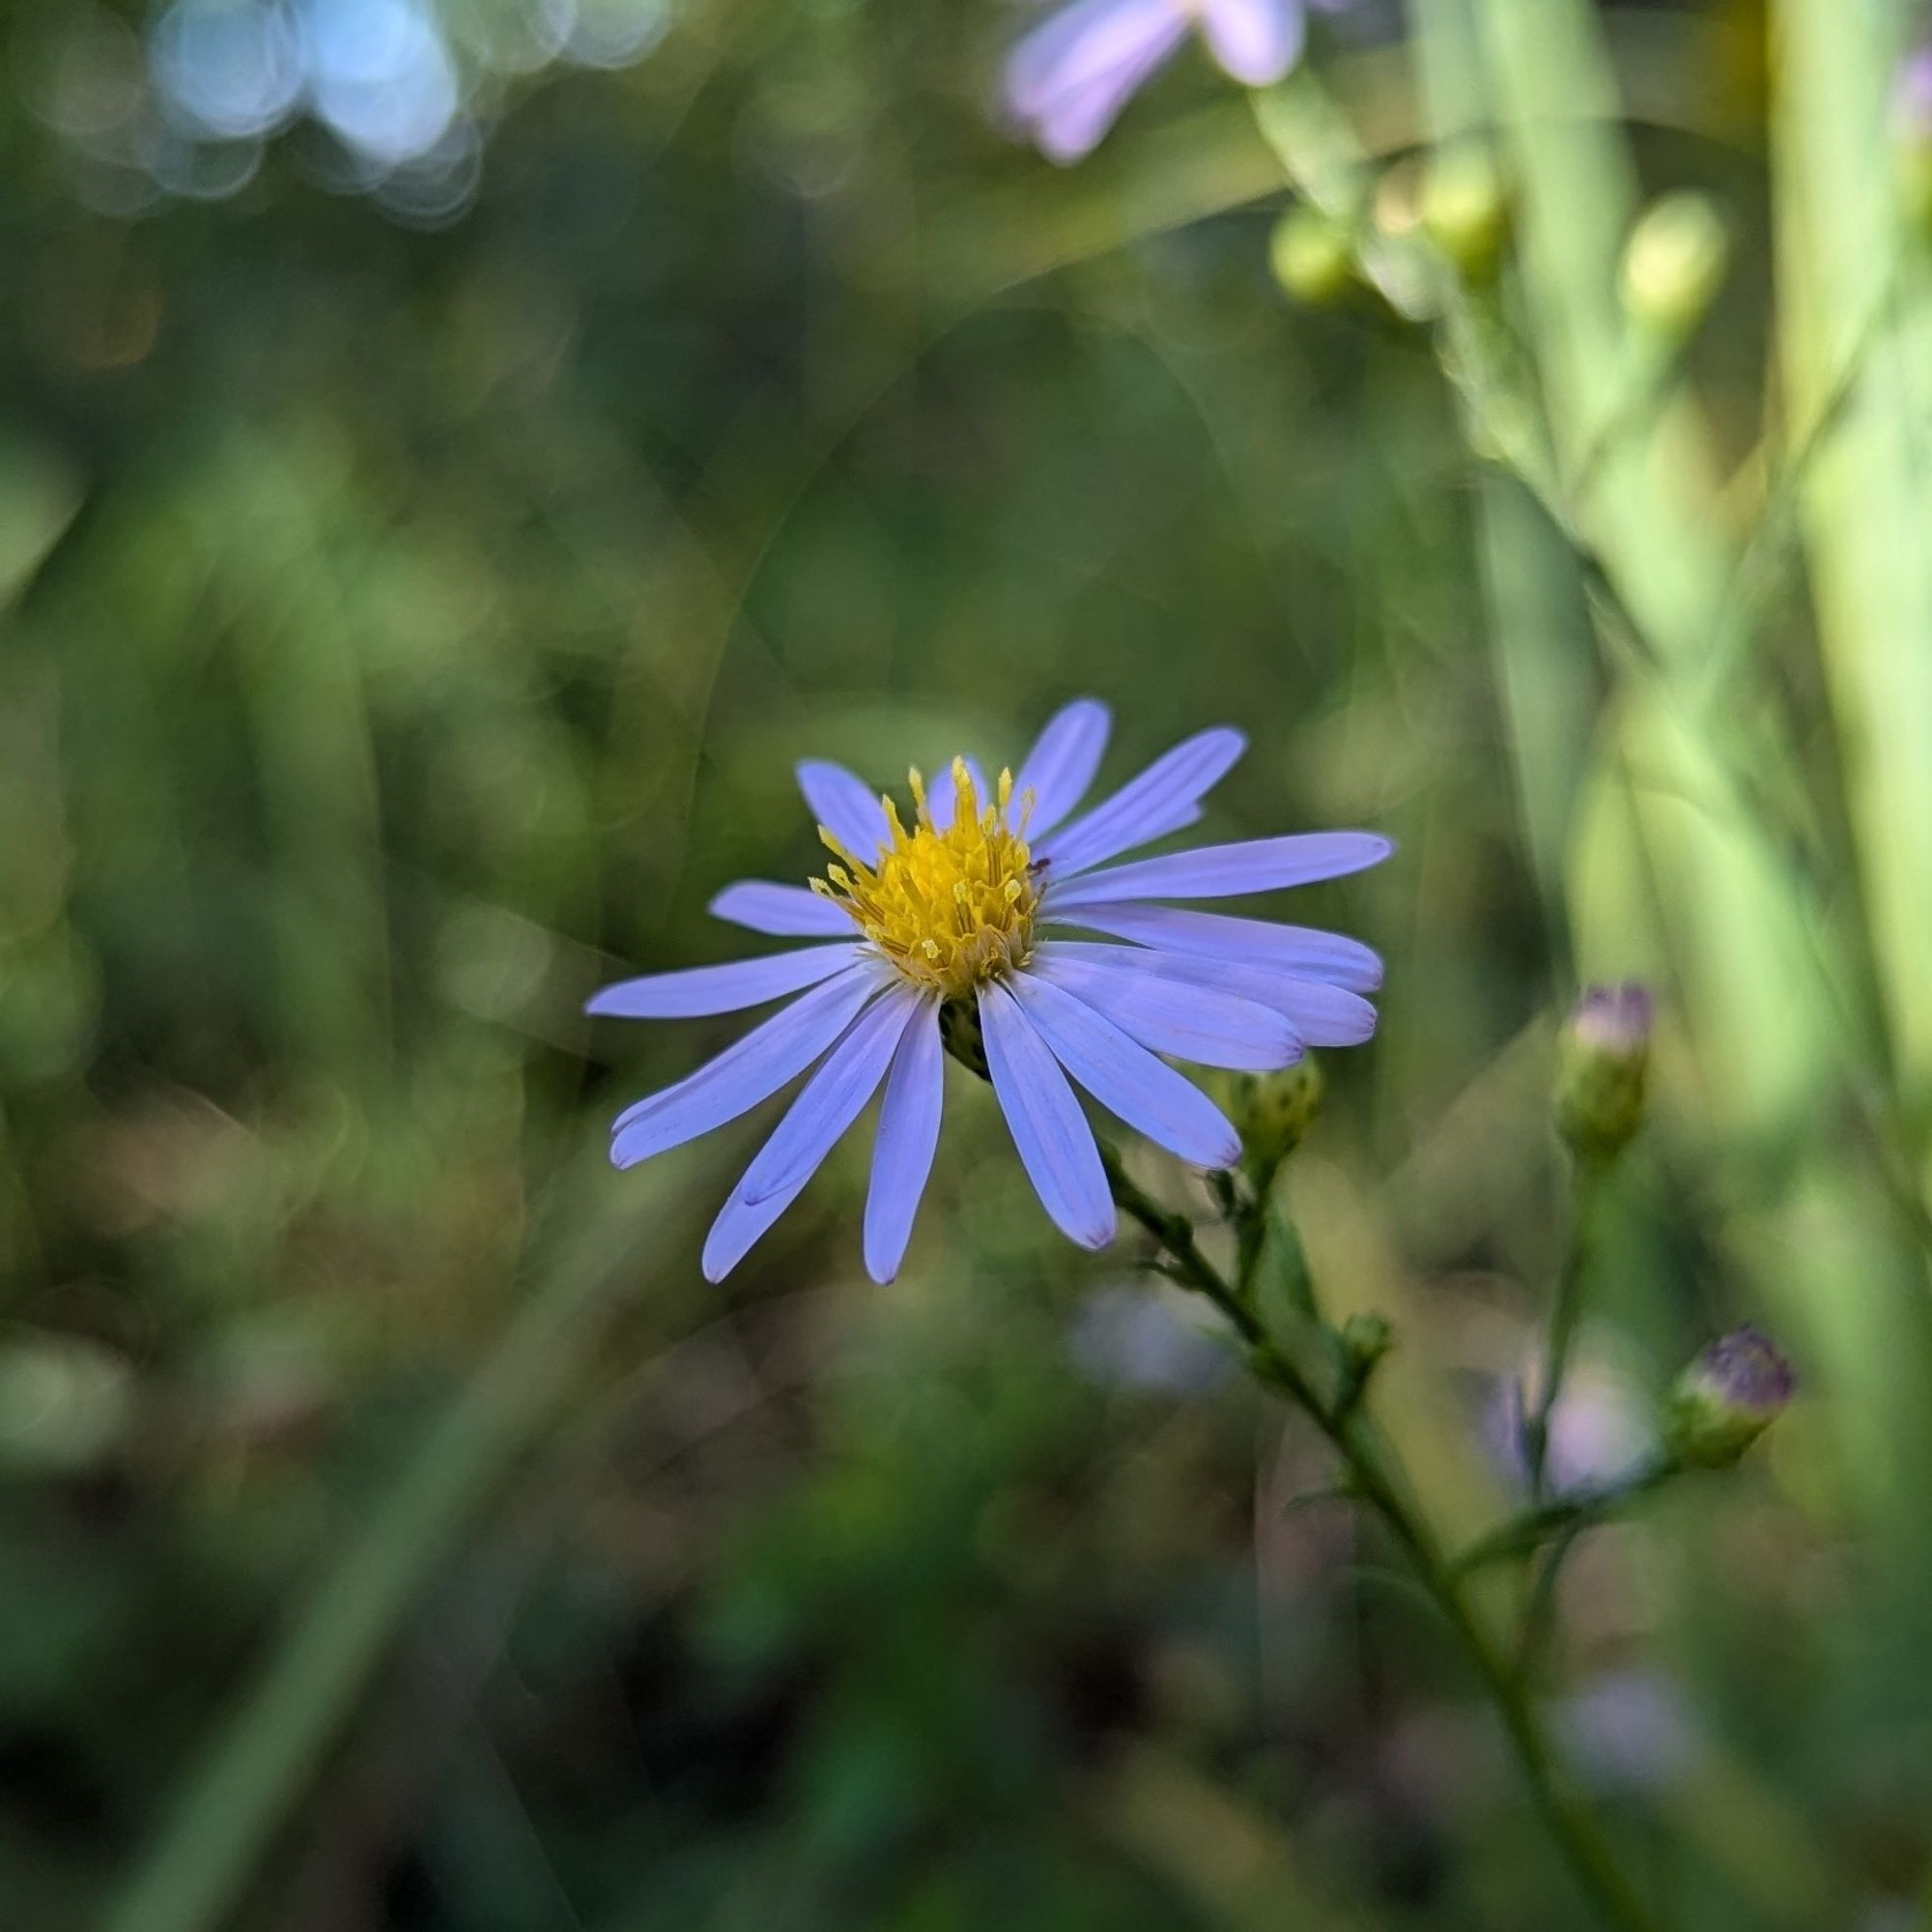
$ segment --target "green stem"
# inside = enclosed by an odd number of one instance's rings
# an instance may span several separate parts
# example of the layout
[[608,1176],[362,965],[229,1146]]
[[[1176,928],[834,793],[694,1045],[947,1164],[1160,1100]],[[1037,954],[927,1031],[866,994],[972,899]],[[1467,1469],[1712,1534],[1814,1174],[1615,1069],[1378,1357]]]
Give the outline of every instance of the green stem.
[[1332,1445],[1348,1470],[1350,1491],[1380,1519],[1411,1563],[1416,1578],[1461,1640],[1505,1731],[1536,1809],[1580,1886],[1617,1932],[1662,1932],[1662,1922],[1625,1878],[1599,1824],[1565,1785],[1530,1693],[1472,1607],[1453,1565],[1406,1490],[1387,1446],[1359,1404],[1341,1409],[1322,1401],[1296,1362],[1274,1343],[1259,1314],[1201,1251],[1191,1222],[1161,1208],[1129,1179],[1113,1151],[1102,1149],[1114,1200],[1165,1249],[1173,1278],[1206,1296],[1225,1316],[1241,1341],[1256,1380],[1303,1408]]
[[1571,1224],[1555,1290],[1548,1330],[1543,1369],[1535,1401],[1524,1420],[1523,1438],[1532,1499],[1540,1503],[1546,1495],[1548,1456],[1552,1416],[1561,1393],[1582,1307],[1584,1281],[1602,1177],[1598,1166],[1585,1162],[1577,1167]]
[[1679,1463],[1662,1456],[1616,1485],[1565,1495],[1531,1506],[1480,1537],[1455,1559],[1454,1568],[1463,1576],[1497,1562],[1532,1554],[1543,1545],[1577,1534],[1617,1516],[1656,1492],[1682,1471]]

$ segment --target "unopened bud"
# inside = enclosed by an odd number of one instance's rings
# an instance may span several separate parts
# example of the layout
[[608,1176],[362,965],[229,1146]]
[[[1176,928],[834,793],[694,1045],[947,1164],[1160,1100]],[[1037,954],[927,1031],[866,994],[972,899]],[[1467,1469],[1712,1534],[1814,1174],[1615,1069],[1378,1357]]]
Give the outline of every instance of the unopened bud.
[[1385,1318],[1373,1312],[1361,1311],[1348,1317],[1339,1333],[1340,1364],[1334,1409],[1338,1415],[1352,1409],[1361,1400],[1378,1363],[1394,1345],[1393,1329]]
[[1342,1347],[1350,1362],[1365,1373],[1392,1349],[1394,1339],[1392,1327],[1386,1318],[1372,1312],[1358,1312],[1348,1317],[1340,1332]]
[[1299,203],[1288,210],[1277,222],[1270,238],[1269,260],[1276,281],[1291,298],[1309,306],[1332,307],[1351,295],[1357,283],[1357,270],[1351,240],[1340,225],[1309,204]]
[[1728,232],[1714,205],[1701,194],[1682,189],[1661,197],[1642,213],[1627,242],[1622,268],[1623,298],[1629,315],[1638,324],[1675,340],[1690,336],[1708,311],[1727,274],[1730,251]]
[[1644,1115],[1653,1006],[1647,988],[1635,982],[1586,988],[1570,1016],[1559,1041],[1554,1101],[1557,1127],[1564,1140],[1579,1157],[1597,1161],[1612,1160],[1636,1133]]
[[1794,1377],[1790,1366],[1761,1330],[1746,1325],[1712,1342],[1680,1376],[1665,1405],[1662,1425],[1665,1447],[1676,1462],[1687,1466],[1716,1468],[1731,1466],[1786,1407],[1793,1394]]
[[1239,1073],[1233,1082],[1231,1116],[1240,1134],[1250,1171],[1264,1181],[1299,1145],[1319,1113],[1324,1082],[1315,1059],[1306,1056],[1291,1066],[1268,1073]]
[[1491,151],[1483,143],[1464,141],[1445,149],[1431,160],[1423,185],[1420,210],[1423,226],[1438,250],[1464,281],[1479,284],[1491,281],[1500,261],[1510,223],[1509,198],[1504,178]]

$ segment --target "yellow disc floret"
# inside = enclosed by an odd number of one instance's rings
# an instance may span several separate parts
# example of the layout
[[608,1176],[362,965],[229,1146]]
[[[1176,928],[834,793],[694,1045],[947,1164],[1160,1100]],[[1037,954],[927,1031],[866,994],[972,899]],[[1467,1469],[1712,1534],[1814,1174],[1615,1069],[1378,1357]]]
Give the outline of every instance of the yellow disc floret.
[[908,776],[917,810],[914,828],[907,832],[891,798],[881,800],[892,838],[869,862],[848,850],[823,826],[820,838],[839,861],[812,888],[843,908],[869,941],[906,979],[954,1000],[1028,959],[1037,900],[1022,821],[1009,824],[1013,783],[1009,772],[1001,772],[996,804],[981,806],[963,759],[952,765],[957,800],[952,824],[944,832],[935,827],[918,770]]

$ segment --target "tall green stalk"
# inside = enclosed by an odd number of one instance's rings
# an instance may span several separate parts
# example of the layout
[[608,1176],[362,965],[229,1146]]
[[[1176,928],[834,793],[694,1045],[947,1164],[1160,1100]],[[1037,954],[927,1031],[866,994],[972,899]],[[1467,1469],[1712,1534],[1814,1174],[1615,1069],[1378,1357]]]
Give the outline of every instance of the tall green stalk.
[[301,1605],[186,1776],[174,1808],[103,1923],[103,1932],[209,1932],[228,1921],[428,1589],[447,1565],[478,1512],[555,1412],[565,1393],[591,1359],[610,1309],[636,1279],[640,1246],[678,1215],[672,1167],[628,1178],[626,1211],[586,1213],[584,1231],[564,1242],[554,1263],[313,1595]]
[[1901,53],[1906,9],[1838,7],[1830,0],[1776,0],[1774,133],[1780,378],[1794,439],[1832,412],[1832,427],[1806,465],[1799,494],[1824,670],[1833,705],[1878,985],[1899,1086],[1919,1104],[1932,1093],[1932,984],[1925,974],[1926,879],[1932,872],[1932,317],[1921,235],[1915,235],[1894,184],[1889,96]]
[[[1616,92],[1596,12],[1585,0],[1474,0],[1482,71],[1496,124],[1515,162],[1518,286],[1557,470],[1555,514],[1572,533],[1618,683],[1570,855],[1570,906],[1585,974],[1657,973],[1675,982],[1706,1110],[1733,1147],[1777,1151],[1785,1172],[1735,1229],[1742,1257],[1766,1288],[1781,1322],[1841,1398],[1832,1416],[1863,1501],[1897,1535],[1923,1540],[1922,1517],[1896,1477],[1925,1435],[1896,1344],[1902,1293],[1912,1275],[1862,1159],[1821,1131],[1821,1107],[1855,1080],[1856,1048],[1844,1021],[1849,966],[1862,940],[1843,927],[1843,908],[1794,871],[1789,834],[1767,820],[1753,781],[1769,759],[1796,772],[1796,753],[1774,738],[1747,738],[1737,696],[1721,708],[1700,701],[1701,680],[1736,606],[1738,557],[1727,539],[1698,412],[1681,380],[1635,417],[1622,408],[1630,331],[1617,294],[1622,246],[1636,210],[1634,172],[1618,124]],[[1821,1],[1814,10],[1831,41],[1848,16]]]

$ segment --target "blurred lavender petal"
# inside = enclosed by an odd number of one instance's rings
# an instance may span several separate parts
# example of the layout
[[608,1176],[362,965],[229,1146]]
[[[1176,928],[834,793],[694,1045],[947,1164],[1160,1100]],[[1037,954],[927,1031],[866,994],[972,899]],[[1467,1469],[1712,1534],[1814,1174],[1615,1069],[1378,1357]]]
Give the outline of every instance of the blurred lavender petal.
[[[1636,1382],[1615,1367],[1615,1350],[1600,1338],[1581,1342],[1574,1354],[1550,1419],[1546,1469],[1550,1489],[1558,1494],[1613,1486],[1639,1468],[1656,1448],[1650,1406]],[[1510,1378],[1498,1385],[1484,1431],[1501,1468],[1515,1481],[1527,1483],[1527,1469],[1522,1447],[1523,1404],[1535,1400],[1536,1390],[1520,1378]]]
[[1172,55],[1186,33],[1187,15],[1176,0],[1078,0],[1021,41],[1008,60],[1004,90],[1007,107],[1050,158],[1063,163],[1081,158],[1096,145],[1140,85]]
[[1282,79],[1299,59],[1305,37],[1305,15],[1302,0],[1197,0],[1201,30],[1216,62],[1231,77],[1252,87],[1271,86]]
[[1597,1789],[1658,1792],[1681,1782],[1696,1754],[1696,1740],[1681,1690],[1669,1678],[1640,1669],[1612,1672],[1568,1696],[1558,1708],[1558,1726],[1585,1779]]
[[1122,1284],[1097,1289],[1085,1299],[1067,1333],[1068,1354],[1080,1372],[1097,1384],[1186,1397],[1204,1394],[1225,1380],[1233,1367],[1230,1355],[1211,1334],[1190,1321],[1163,1294]]

